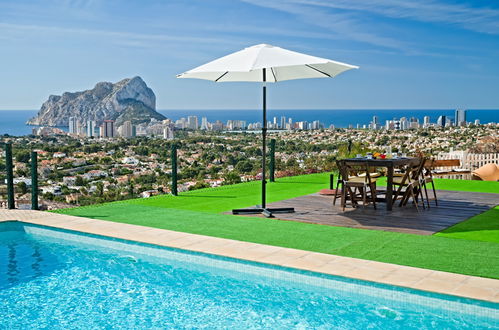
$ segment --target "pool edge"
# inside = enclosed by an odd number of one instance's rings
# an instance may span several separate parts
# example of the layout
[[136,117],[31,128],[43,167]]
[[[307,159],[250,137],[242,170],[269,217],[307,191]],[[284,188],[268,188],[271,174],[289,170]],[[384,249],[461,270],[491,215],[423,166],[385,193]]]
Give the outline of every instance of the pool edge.
[[344,277],[424,291],[479,300],[488,302],[499,303],[499,280],[412,267],[301,250],[240,241],[142,226],[38,211],[24,210],[0,210],[0,222],[11,221],[18,221],[86,233],[197,252],[268,264],[331,275]]

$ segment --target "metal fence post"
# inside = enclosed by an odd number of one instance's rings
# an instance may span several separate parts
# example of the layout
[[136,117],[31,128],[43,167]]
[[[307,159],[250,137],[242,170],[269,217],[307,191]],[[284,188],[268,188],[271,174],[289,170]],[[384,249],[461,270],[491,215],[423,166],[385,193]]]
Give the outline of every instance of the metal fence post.
[[7,142],[5,146],[6,166],[7,189],[8,201],[8,209],[14,209],[15,207],[14,189],[13,178],[13,169],[12,150],[12,146],[11,142]]
[[329,189],[333,190],[334,188],[334,174],[330,174],[330,181],[329,185],[330,187]]
[[38,174],[37,170],[38,166],[37,161],[37,152],[33,151],[31,153],[31,209],[33,210],[37,210],[39,209],[38,202]]
[[172,195],[176,196],[178,195],[177,186],[177,146],[174,144],[172,144],[171,151],[172,172],[171,176],[172,178],[172,190],[171,188]]
[[271,139],[270,142],[270,153],[269,178],[270,182],[274,182],[275,180],[275,147],[276,141],[275,139]]

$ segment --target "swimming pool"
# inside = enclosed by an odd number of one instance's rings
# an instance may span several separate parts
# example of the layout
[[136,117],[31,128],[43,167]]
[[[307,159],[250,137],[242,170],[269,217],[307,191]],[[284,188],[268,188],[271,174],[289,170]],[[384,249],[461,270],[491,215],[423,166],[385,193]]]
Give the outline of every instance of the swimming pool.
[[354,329],[363,328],[475,328],[487,328],[497,326],[499,318],[498,304],[446,296],[332,276],[265,265],[209,255],[114,239],[16,222],[0,222],[0,328],[105,328],[109,327],[138,328],[328,328]]

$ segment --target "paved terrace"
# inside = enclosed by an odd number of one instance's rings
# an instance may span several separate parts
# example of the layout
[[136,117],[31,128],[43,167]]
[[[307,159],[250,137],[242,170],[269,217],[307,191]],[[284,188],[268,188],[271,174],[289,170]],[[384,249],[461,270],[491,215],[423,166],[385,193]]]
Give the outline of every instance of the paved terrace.
[[376,211],[371,204],[364,208],[360,202],[359,208],[353,208],[348,204],[344,212],[341,206],[339,197],[333,206],[333,196],[322,196],[318,194],[311,194],[269,204],[268,207],[295,207],[295,213],[275,214],[277,219],[346,227],[381,230],[424,235],[430,235],[486,211],[499,204],[499,195],[490,193],[447,191],[437,190],[438,207],[436,207],[434,201],[430,200],[430,208],[423,209],[420,203],[419,211],[410,203],[404,207],[399,207],[397,202],[392,211],[387,211],[385,203],[377,203]]
[[495,302],[499,302],[499,280],[478,277],[379,262],[288,248],[246,242],[141,226],[38,211],[8,210],[0,210],[0,221],[18,221],[117,238],[206,253],[316,272],[332,275],[341,276],[427,291]]

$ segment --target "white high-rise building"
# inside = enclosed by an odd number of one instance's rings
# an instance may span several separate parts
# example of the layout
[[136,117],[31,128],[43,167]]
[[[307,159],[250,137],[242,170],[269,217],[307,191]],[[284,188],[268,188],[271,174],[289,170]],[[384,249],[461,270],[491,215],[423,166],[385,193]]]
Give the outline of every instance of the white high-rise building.
[[309,123],[305,121],[299,121],[301,122],[297,122],[298,129],[303,130],[307,130],[309,126]]
[[96,126],[97,128],[96,121],[90,120],[89,120],[86,123],[86,136],[88,137],[92,137],[96,136],[95,132]]
[[198,121],[198,117],[196,116],[188,116],[187,123],[187,127],[190,129],[197,130],[199,128]]
[[456,109],[455,112],[455,125],[458,126],[462,126],[466,125],[466,110],[462,109]]
[[400,117],[400,128],[401,130],[405,130],[409,128],[410,125],[409,122],[406,117],[402,117],[401,119]]
[[202,117],[201,126],[201,130],[208,130],[209,128],[209,126],[208,121],[206,117]]
[[317,130],[322,128],[322,125],[319,120],[316,120],[312,122],[311,129],[313,130]]
[[370,129],[377,130],[382,128],[381,124],[380,124],[378,116],[373,116],[372,121],[369,126]]
[[76,134],[79,136],[85,136],[85,127],[78,121],[77,120],[76,129]]
[[280,121],[280,127],[278,128],[282,129],[286,129],[286,118],[285,116],[281,116]]
[[78,134],[78,120],[74,117],[70,117],[69,120],[69,133],[72,134]]
[[428,116],[424,116],[423,123],[423,127],[426,128],[430,126],[430,117]]
[[133,136],[133,126],[131,122],[132,121],[125,121],[122,126],[121,131],[122,136],[126,138],[134,137]]
[[174,139],[174,131],[170,126],[166,126],[163,131],[163,138],[169,140]]

